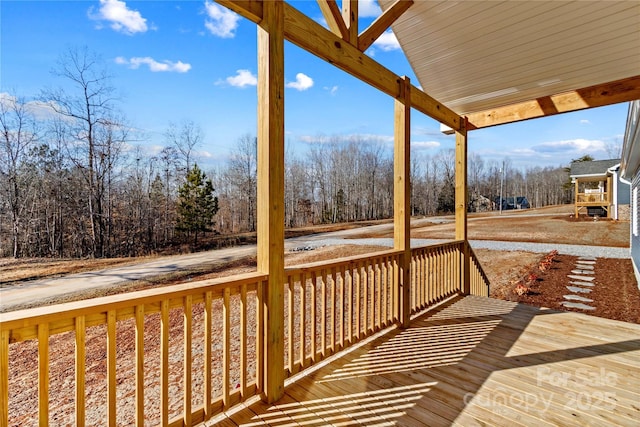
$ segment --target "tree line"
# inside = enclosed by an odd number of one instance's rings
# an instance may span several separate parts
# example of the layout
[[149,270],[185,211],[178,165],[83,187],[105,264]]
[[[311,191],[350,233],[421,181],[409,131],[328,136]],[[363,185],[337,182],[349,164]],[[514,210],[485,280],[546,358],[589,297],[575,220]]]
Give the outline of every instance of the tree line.
[[[249,134],[238,137],[229,160],[206,174],[197,164],[197,150],[205,137],[197,123],[188,120],[169,124],[164,134],[165,147],[153,155],[136,144],[131,126],[120,112],[110,76],[97,58],[86,49],[70,49],[62,56],[53,72],[65,83],[65,89],[44,89],[39,100],[28,100],[12,95],[0,97],[0,256],[29,257],[97,257],[136,256],[156,252],[185,241],[197,243],[207,231],[223,235],[256,231],[257,150],[255,137]],[[393,216],[393,167],[392,148],[387,141],[357,136],[343,137],[336,136],[314,146],[302,156],[287,150],[285,162],[285,219],[287,227],[388,218]],[[478,154],[469,155],[468,177],[470,197],[526,196],[533,207],[571,202],[571,189],[563,187],[569,175],[562,167],[517,169],[508,162],[484,161]],[[411,154],[411,215],[431,215],[452,212],[454,204],[455,158],[453,150],[442,150],[434,155]]]

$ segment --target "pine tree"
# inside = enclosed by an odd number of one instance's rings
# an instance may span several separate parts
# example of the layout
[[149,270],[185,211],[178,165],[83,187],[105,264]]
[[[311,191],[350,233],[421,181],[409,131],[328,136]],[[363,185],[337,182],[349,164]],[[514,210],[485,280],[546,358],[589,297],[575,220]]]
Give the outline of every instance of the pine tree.
[[207,177],[196,164],[188,172],[185,183],[179,188],[178,217],[177,230],[182,231],[194,236],[194,244],[197,244],[198,234],[200,232],[211,231],[211,226],[214,224],[213,217],[218,211],[218,198],[213,196],[214,190],[211,180],[206,178]]

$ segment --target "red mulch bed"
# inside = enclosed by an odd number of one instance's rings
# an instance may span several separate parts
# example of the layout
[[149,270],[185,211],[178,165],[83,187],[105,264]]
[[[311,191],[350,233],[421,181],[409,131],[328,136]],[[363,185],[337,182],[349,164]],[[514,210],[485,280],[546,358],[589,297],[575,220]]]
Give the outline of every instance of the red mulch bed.
[[[541,257],[540,263],[530,266],[529,270],[521,279],[502,291],[500,298],[532,305],[560,310],[580,312],[587,314],[611,319],[640,324],[640,291],[637,284],[630,259],[597,258],[594,270],[595,276],[591,293],[582,295],[594,301],[588,305],[595,306],[595,310],[587,311],[563,306],[564,295],[575,294],[566,288],[571,280],[567,276],[575,269],[578,257],[566,255],[556,255],[552,253],[546,256],[550,261],[544,271],[540,270],[540,265],[546,257]],[[518,289],[523,294],[519,296]]]

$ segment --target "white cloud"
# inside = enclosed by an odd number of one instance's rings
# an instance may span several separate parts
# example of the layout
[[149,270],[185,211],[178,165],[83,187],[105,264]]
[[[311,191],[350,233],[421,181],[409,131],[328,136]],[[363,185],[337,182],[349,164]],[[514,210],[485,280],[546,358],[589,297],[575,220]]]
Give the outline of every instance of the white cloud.
[[440,147],[440,143],[436,141],[415,141],[411,142],[411,147],[415,149],[431,149]]
[[586,119],[582,119],[581,121],[580,119],[580,124],[590,124],[590,121]]
[[171,72],[186,73],[191,69],[191,65],[187,63],[183,63],[182,61],[174,62],[168,60],[164,60],[161,62],[157,61],[150,57],[133,57],[127,60],[125,57],[118,57],[114,59],[116,63],[122,65],[126,65],[132,69],[137,69],[142,65],[147,65],[151,72]]
[[545,154],[556,153],[587,153],[604,152],[606,149],[606,145],[604,141],[598,140],[590,140],[577,138],[579,139],[576,139],[546,142],[531,147],[532,150],[536,152]]
[[111,23],[111,28],[115,31],[130,35],[137,33],[142,33],[148,31],[147,21],[138,11],[129,9],[124,1],[116,0],[100,0],[100,7],[95,15],[92,8],[89,9],[89,17],[94,20],[101,21],[107,21]]
[[377,48],[383,51],[391,51],[400,49],[400,45],[393,31],[389,29],[382,34],[373,44],[373,47]]
[[377,2],[373,0],[359,0],[358,9],[358,13],[360,17],[371,17],[375,18],[381,15],[382,11]]
[[327,86],[323,87],[323,89],[329,92],[331,96],[335,96],[339,88],[337,85],[333,85],[335,86],[329,87]]
[[257,77],[252,73],[248,70],[244,69],[238,69],[235,76],[230,76],[225,79],[226,83],[234,87],[238,87],[255,86],[257,85]]
[[296,73],[296,82],[290,82],[286,84],[286,87],[295,89],[299,91],[304,91],[312,87],[314,83],[312,78],[302,73]]
[[208,19],[205,20],[205,27],[214,35],[223,38],[233,38],[235,35],[235,31],[238,27],[239,15],[238,15],[231,11],[208,0],[205,3],[205,8]]
[[6,92],[0,92],[0,105],[7,110],[11,110],[15,108],[23,108],[25,112],[31,115],[38,120],[47,120],[53,118],[58,117],[64,120],[66,117],[58,115],[54,107],[58,106],[52,102],[54,101],[43,101],[37,100],[27,101],[23,99]]

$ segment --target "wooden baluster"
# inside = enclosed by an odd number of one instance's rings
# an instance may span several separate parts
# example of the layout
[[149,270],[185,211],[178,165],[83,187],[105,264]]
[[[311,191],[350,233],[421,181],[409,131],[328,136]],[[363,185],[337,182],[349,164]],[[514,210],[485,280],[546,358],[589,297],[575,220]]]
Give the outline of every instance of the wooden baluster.
[[256,293],[256,363],[256,384],[258,393],[264,391],[264,371],[265,367],[264,344],[264,338],[265,324],[264,320],[265,314],[263,298],[264,293],[264,289],[263,289],[267,282],[262,280],[258,283]]
[[210,419],[213,415],[211,404],[212,398],[212,364],[213,360],[212,349],[212,336],[213,332],[212,321],[212,293],[206,291],[204,301],[204,314],[203,318],[204,324],[204,350],[203,354],[204,360],[204,388],[203,392],[205,419]]
[[85,383],[86,347],[85,316],[78,316],[75,320],[75,406],[76,426],[81,427],[85,425]]
[[291,375],[295,372],[294,367],[295,360],[294,353],[295,350],[294,345],[295,341],[294,336],[294,325],[295,317],[294,319],[295,311],[294,307],[295,301],[295,284],[292,275],[288,275],[288,368]]
[[345,292],[345,269],[342,265],[339,270],[340,280],[339,303],[340,310],[339,311],[339,348],[342,349],[344,348],[345,340]]
[[382,265],[383,259],[379,257],[375,265],[376,271],[375,278],[376,276],[376,288],[375,292],[377,305],[376,318],[375,324],[377,329],[381,329],[382,321],[382,317],[381,313],[382,309],[382,278],[381,280],[382,272]]
[[331,318],[330,344],[331,353],[335,353],[336,349],[336,298],[337,292],[336,288],[337,286],[336,269],[335,267],[331,269]]
[[231,330],[230,311],[230,288],[226,287],[223,292],[223,361],[222,372],[223,404],[225,408],[230,407],[230,361],[231,357],[230,352]]
[[136,426],[141,427],[144,425],[144,305],[139,305],[135,307],[135,366],[135,412]]
[[356,298],[355,305],[355,313],[356,317],[355,326],[355,336],[358,341],[360,340],[361,330],[361,325],[360,321],[361,317],[361,293],[360,284],[361,286],[359,266],[357,263],[353,268],[354,275],[355,297]]
[[388,271],[389,257],[385,257],[382,261],[382,269],[381,273],[382,279],[382,293],[381,297],[382,303],[382,312],[383,326],[387,327],[388,321],[388,289],[389,285],[388,280]]
[[365,337],[368,335],[369,327],[369,284],[368,265],[366,261],[360,261],[359,264],[359,269],[361,273],[361,281],[363,290],[362,307],[363,315],[362,322],[363,334]]
[[240,290],[240,362],[240,384],[241,386],[240,391],[242,400],[246,399],[248,394],[247,385],[247,340],[247,285],[242,283]]
[[161,364],[160,369],[160,404],[161,422],[162,426],[169,426],[169,355],[170,351],[169,342],[170,327],[169,314],[169,299],[161,300],[160,307],[160,318],[161,322],[160,339]]
[[49,323],[43,323],[38,325],[37,329],[38,333],[38,402],[39,424],[41,426],[47,426],[49,421],[49,335]]
[[316,288],[317,278],[314,273],[311,273],[311,292],[310,296],[311,310],[310,317],[311,325],[310,336],[311,358],[312,362],[315,363],[317,358],[316,357],[317,348],[316,344],[317,326],[317,315],[316,311],[317,299],[317,292]]
[[306,365],[306,326],[306,305],[306,277],[305,273],[301,273],[299,278],[300,282],[300,321],[299,325],[300,329],[300,358],[301,368]]
[[108,407],[107,416],[109,427],[116,427],[116,314],[115,310],[109,310],[107,313],[107,409]]
[[8,379],[9,375],[9,337],[10,333],[7,329],[0,331],[0,427],[8,427],[9,424],[8,419],[9,397],[9,383]]
[[184,320],[183,324],[184,332],[184,340],[183,344],[184,348],[183,352],[184,356],[183,381],[183,422],[185,426],[191,426],[192,400],[192,295],[188,295],[184,297],[184,305],[183,312]]
[[[346,282],[347,302],[347,321],[346,319],[347,334],[346,334],[349,345],[353,344],[353,321],[354,323],[353,314],[354,301],[353,298],[353,274],[351,269],[349,269],[348,273],[348,281]],[[346,267],[345,269],[345,275],[346,273]]]
[[320,314],[321,343],[320,341],[321,349],[321,353],[323,359],[326,354],[326,336],[327,332],[326,328],[327,318],[327,292],[326,271],[321,269],[319,277],[321,289],[321,310]]

